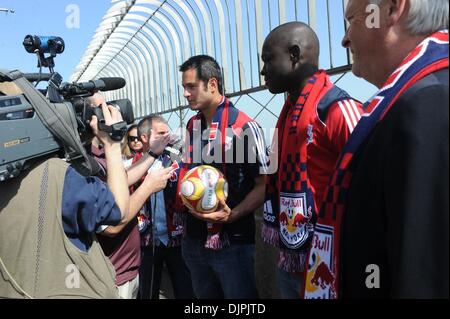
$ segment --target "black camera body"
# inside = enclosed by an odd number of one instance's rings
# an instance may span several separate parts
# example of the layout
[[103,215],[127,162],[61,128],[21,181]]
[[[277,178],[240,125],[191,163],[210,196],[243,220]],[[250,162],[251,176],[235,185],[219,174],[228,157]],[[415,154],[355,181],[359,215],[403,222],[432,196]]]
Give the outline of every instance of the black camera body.
[[[87,106],[85,112],[83,112],[82,119],[86,125],[85,128],[90,128],[89,124],[92,116],[96,116],[98,120],[98,129],[107,132],[110,136],[112,140],[117,141],[121,141],[127,132],[127,126],[126,122],[122,121],[123,122],[116,123],[110,126],[106,125],[103,114],[103,112],[100,106],[93,107]],[[89,129],[85,131],[90,131]]]
[[[87,105],[82,99],[81,101],[83,109],[81,113],[79,113],[79,121],[80,119],[79,127],[81,128],[80,133],[85,132],[92,134],[90,127],[90,123],[92,116],[96,116],[98,120],[98,129],[107,132],[113,140],[117,141],[121,141],[126,134],[127,130],[127,125],[125,124],[130,124],[134,122],[134,116],[131,102],[127,99],[123,99],[121,100],[117,100],[106,102],[107,104],[112,106],[119,110],[124,121],[110,126],[106,126],[101,106],[94,106]],[[74,105],[81,103],[79,102],[75,102]]]
[[[118,141],[126,135],[127,125],[135,122],[131,103],[128,99],[106,102],[120,110],[124,121],[111,126],[106,125],[101,108],[89,106],[85,99],[100,91],[108,91],[122,88],[125,84],[125,80],[121,78],[105,78],[84,83],[63,83],[60,75],[53,71],[49,74],[23,74],[18,71],[6,71],[0,69],[0,182],[17,176],[34,161],[44,156],[58,153],[74,166],[83,175],[94,175],[97,170],[95,161],[90,158],[85,148],[86,144],[90,142],[89,138],[93,135],[89,123],[93,115],[97,116],[99,130],[107,131],[112,139]],[[51,50],[52,54],[63,52],[64,44],[62,38],[26,36],[25,42],[43,57],[47,50]],[[32,82],[48,81],[48,87],[44,90],[37,90]],[[43,43],[46,39],[52,43]]]

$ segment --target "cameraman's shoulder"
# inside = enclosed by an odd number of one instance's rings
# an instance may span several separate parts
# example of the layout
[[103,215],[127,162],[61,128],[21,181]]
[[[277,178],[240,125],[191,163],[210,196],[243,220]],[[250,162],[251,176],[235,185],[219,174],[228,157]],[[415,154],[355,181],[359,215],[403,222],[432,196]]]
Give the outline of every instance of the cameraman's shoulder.
[[65,160],[59,158],[51,157],[53,158],[44,159],[34,164],[32,168],[32,171],[36,172],[40,172],[45,175],[56,176],[64,176],[70,166]]
[[64,183],[64,189],[63,193],[72,197],[81,198],[86,202],[95,201],[97,197],[110,192],[106,184],[97,177],[93,176],[84,176],[77,171],[73,166],[67,166]]
[[65,162],[65,166],[63,161],[63,164],[55,164],[57,165],[61,165],[58,167],[62,168],[66,167],[66,179],[73,180],[77,181],[77,183],[90,184],[106,185],[99,177],[95,176],[85,176],[78,171],[75,167],[66,163]]
[[70,166],[71,165],[64,160],[65,159],[57,158],[50,158],[48,161],[48,162],[50,166],[55,168],[59,168],[62,170],[67,170]]

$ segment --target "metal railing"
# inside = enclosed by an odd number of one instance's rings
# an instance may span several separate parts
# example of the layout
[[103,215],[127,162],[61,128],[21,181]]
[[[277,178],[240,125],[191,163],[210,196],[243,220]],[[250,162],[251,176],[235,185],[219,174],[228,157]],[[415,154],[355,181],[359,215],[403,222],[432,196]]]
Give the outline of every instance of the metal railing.
[[[347,0],[165,0],[113,0],[112,5],[104,17],[77,67],[71,77],[71,81],[85,81],[104,76],[120,76],[126,78],[127,84],[123,89],[106,93],[108,99],[128,98],[132,101],[137,119],[151,113],[163,114],[172,117],[174,113],[179,117],[182,127],[186,109],[181,82],[181,75],[178,71],[179,66],[192,55],[205,54],[213,56],[222,65],[226,94],[231,97],[250,96],[254,93],[265,90],[260,72],[262,66],[261,53],[263,42],[267,34],[278,25],[291,21],[301,21],[310,25],[317,32],[321,45],[320,65],[331,74],[338,74],[348,71],[351,63],[349,52],[340,46],[340,41],[345,32],[346,25],[343,15]],[[268,106],[255,101],[264,111]]]

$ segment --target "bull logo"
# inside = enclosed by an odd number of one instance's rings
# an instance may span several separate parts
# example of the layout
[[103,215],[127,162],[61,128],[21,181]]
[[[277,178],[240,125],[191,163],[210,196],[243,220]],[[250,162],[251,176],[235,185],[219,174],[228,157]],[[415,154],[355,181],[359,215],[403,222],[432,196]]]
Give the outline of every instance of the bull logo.
[[300,197],[290,197],[280,196],[280,213],[279,215],[280,231],[281,238],[285,246],[292,249],[296,249],[305,243],[309,236],[313,231],[313,225],[311,224],[312,212],[312,208],[306,209],[306,194],[302,193]]
[[330,270],[326,264],[325,262],[321,262],[315,270],[313,278],[311,279],[311,283],[316,286],[320,286],[320,288],[325,289],[329,286],[331,285],[332,286],[334,282],[334,277]]
[[178,181],[178,175],[176,171],[172,171],[170,174],[170,180],[171,182],[175,182]]
[[287,214],[284,211],[280,213],[280,217],[279,217],[281,225],[286,227],[288,231],[288,232],[292,233],[299,227],[308,222],[310,218],[299,213],[295,214],[292,209],[288,209]]
[[314,236],[311,247],[308,263],[307,277],[305,283],[305,299],[332,299],[336,298],[335,280],[336,276],[335,270],[336,264],[333,268],[333,258],[332,254],[333,246],[333,228],[329,226],[318,224],[316,224]]

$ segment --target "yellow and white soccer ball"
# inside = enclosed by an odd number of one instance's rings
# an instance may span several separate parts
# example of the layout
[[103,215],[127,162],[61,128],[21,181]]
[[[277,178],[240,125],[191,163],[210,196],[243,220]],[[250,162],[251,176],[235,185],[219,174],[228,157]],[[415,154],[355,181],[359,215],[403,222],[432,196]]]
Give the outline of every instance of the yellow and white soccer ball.
[[216,211],[219,204],[220,199],[226,200],[228,195],[228,185],[222,173],[214,167],[206,165],[202,165],[197,167],[196,167],[187,172],[181,182],[180,191],[180,195],[184,204],[190,209],[200,213],[208,213]]

